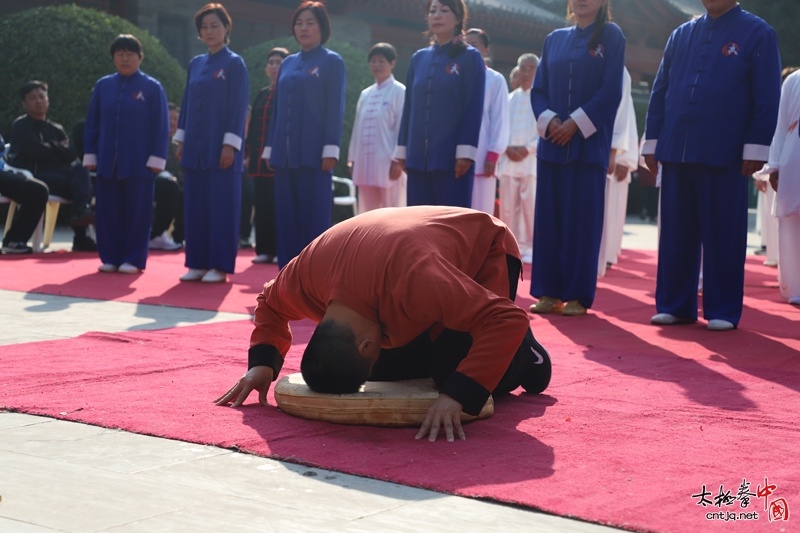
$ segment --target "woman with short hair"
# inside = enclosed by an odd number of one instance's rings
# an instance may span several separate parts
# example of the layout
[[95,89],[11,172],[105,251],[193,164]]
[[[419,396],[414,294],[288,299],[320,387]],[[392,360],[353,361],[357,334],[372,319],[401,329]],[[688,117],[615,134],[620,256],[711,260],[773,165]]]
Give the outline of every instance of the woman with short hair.
[[408,174],[407,202],[409,206],[420,205],[445,205],[471,208],[474,170],[483,112],[485,87],[485,65],[480,53],[462,41],[468,13],[464,0],[428,0],[427,5],[429,33],[432,45],[417,51],[412,58],[407,74],[404,110],[395,157]]
[[305,1],[293,12],[291,32],[301,48],[300,52],[289,56],[282,63],[273,98],[275,107],[271,120],[268,140],[262,154],[266,165],[275,168],[276,219],[278,264],[282,268],[312,241],[330,227],[333,197],[332,188],[332,170],[339,158],[345,104],[346,74],[345,63],[339,55],[323,46],[330,38],[331,26],[327,10],[322,2]]
[[137,274],[145,268],[148,254],[156,175],[165,169],[169,137],[169,118],[166,94],[158,81],[138,69],[144,57],[141,42],[134,35],[118,35],[109,50],[118,73],[101,78],[94,87],[85,125],[83,166],[97,171],[95,220],[98,252],[102,263],[98,271]]
[[227,274],[234,273],[238,244],[241,204],[241,176],[243,169],[243,141],[249,94],[249,76],[243,59],[228,48],[233,25],[230,16],[221,4],[210,3],[195,14],[195,24],[199,37],[208,47],[208,53],[194,57],[189,64],[187,81],[180,112],[179,123],[174,139],[179,145],[176,153],[184,170],[185,247],[187,272],[179,279],[186,282],[199,281],[207,283],[227,282]]

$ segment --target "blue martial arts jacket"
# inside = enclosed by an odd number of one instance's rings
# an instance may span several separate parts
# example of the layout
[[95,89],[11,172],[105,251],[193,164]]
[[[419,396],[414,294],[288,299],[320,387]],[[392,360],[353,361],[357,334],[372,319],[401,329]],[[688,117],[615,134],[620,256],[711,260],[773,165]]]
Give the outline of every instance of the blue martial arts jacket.
[[448,54],[453,44],[435,45],[419,50],[412,56],[407,75],[405,101],[395,158],[404,159],[407,168],[423,171],[453,171],[456,157],[477,160],[477,150],[483,113],[486,71],[483,59],[478,51],[471,46],[453,59]]
[[724,167],[740,164],[742,160],[768,161],[770,143],[776,127],[781,88],[781,71],[779,51],[775,32],[766,22],[737,6],[716,19],[706,15],[682,25],[673,32],[668,41],[652,91],[647,117],[644,154],[654,154],[659,162],[694,163]]
[[231,145],[235,150],[233,171],[237,175],[243,171],[243,137],[249,97],[249,78],[246,66],[242,58],[226,47],[212,55],[208,53],[194,57],[189,64],[187,80],[175,140],[183,143],[182,167],[199,170],[218,169],[221,152],[223,145]]
[[303,51],[289,56],[282,62],[273,97],[273,108],[268,137],[262,157],[269,160],[272,168],[292,168],[307,167],[320,170],[323,157],[339,158],[345,105],[346,71],[344,62],[338,54],[323,47],[319,46],[308,51]]
[[149,167],[164,170],[168,153],[169,137],[169,114],[166,94],[158,80],[138,71],[126,78],[118,73],[100,78],[94,87],[86,118],[84,133],[84,166],[97,166],[97,175],[109,178],[113,176],[115,165],[117,178],[148,178],[155,179],[156,175]]
[[[593,49],[589,50],[588,43],[596,27],[595,22],[583,30],[576,26],[553,31],[546,38],[539,67],[536,73],[531,93],[531,100],[540,138],[536,157],[554,163],[564,164],[576,161],[608,167],[615,119],[622,96],[623,74],[625,59],[625,38],[618,26],[612,23],[607,23],[599,44]],[[564,122],[571,117],[579,127],[579,131],[566,146],[559,146],[547,139],[547,128],[552,119],[557,116]]]

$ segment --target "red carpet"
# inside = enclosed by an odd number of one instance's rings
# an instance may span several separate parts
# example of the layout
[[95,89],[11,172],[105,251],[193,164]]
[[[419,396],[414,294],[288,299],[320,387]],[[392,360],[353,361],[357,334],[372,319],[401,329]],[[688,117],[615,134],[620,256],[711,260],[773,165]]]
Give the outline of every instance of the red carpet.
[[183,252],[150,252],[146,270],[140,275],[106,274],[96,272],[100,262],[96,253],[58,253],[36,254],[23,257],[3,255],[0,259],[0,289],[104,300],[110,300],[231,312],[251,313],[256,304],[256,297],[261,291],[265,282],[275,277],[278,271],[277,265],[252,264],[253,250],[240,251],[237,260],[236,273],[229,276],[229,283],[219,284],[181,283],[177,279],[186,271]]
[[[740,330],[724,333],[707,332],[703,324],[666,328],[651,327],[654,253],[629,252],[599,285],[595,311],[586,318],[533,317],[533,331],[554,357],[554,379],[546,395],[499,397],[493,418],[466,426],[467,442],[414,442],[415,430],[347,427],[298,419],[251,403],[240,409],[214,407],[210,400],[225,391],[244,370],[250,321],[146,332],[90,334],[74,339],[3,347],[0,359],[0,405],[24,411],[196,442],[239,448],[261,454],[449,493],[489,498],[639,531],[697,532],[702,531],[796,531],[800,510],[800,465],[796,457],[800,435],[796,420],[800,399],[800,311],[780,301],[774,286],[775,270],[762,267],[754,257],[748,264],[746,307]],[[722,485],[735,497],[744,477],[753,493],[765,477],[777,487],[769,499],[784,498],[792,512],[789,522],[769,523],[763,500],[754,496],[745,510],[738,501],[729,506],[702,508],[695,503],[704,483],[712,501]],[[296,339],[283,372],[297,372],[301,352],[314,324],[304,322],[293,325]],[[706,520],[706,513],[759,511],[759,520],[736,524]],[[116,299],[127,300],[156,293],[144,286]],[[531,300],[523,283],[519,303],[526,306]],[[39,262],[40,276],[59,267]],[[1,285],[8,285],[8,275],[0,272]],[[86,275],[75,270],[67,281]]]

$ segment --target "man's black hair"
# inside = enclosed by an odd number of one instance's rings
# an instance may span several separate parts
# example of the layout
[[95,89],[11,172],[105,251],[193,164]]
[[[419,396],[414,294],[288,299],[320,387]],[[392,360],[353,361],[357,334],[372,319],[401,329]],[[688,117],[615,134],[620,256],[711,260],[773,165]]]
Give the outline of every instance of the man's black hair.
[[42,89],[46,94],[48,91],[48,87],[47,83],[40,81],[36,80],[32,80],[27,82],[23,84],[19,91],[20,100],[23,101],[29,93],[36,89]]
[[326,319],[318,325],[307,345],[301,361],[301,371],[306,384],[313,390],[320,393],[337,394],[346,394],[358,392],[359,388],[368,378],[371,368],[370,361],[360,355],[357,349],[355,335],[351,327]]
[[481,29],[477,28],[471,28],[465,33],[468,35],[478,35],[483,43],[484,47],[489,48],[491,42],[488,33]]

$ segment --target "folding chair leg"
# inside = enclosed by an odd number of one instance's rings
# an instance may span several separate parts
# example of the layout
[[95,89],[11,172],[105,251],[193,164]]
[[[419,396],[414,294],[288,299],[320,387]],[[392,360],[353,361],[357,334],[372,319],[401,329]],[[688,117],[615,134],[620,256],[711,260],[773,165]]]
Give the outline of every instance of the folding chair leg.
[[32,236],[32,247],[35,252],[42,252],[46,246],[43,246],[43,235],[44,213],[43,213]]
[[16,202],[12,201],[9,204],[4,233],[7,233],[10,229],[13,222],[15,211],[17,206]]
[[60,208],[60,202],[48,202],[46,208],[44,219],[44,232],[43,249],[48,247],[51,243],[56,223],[57,216]]

